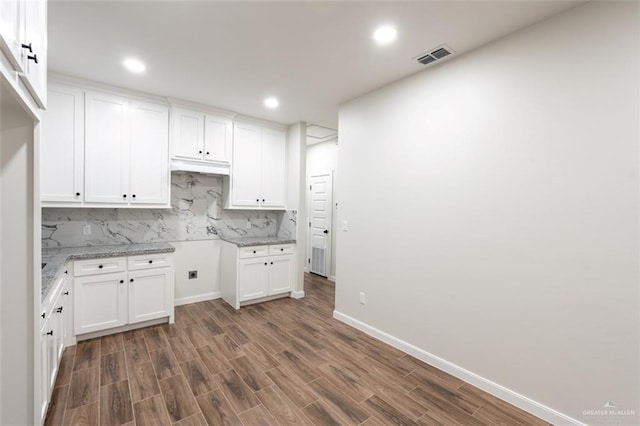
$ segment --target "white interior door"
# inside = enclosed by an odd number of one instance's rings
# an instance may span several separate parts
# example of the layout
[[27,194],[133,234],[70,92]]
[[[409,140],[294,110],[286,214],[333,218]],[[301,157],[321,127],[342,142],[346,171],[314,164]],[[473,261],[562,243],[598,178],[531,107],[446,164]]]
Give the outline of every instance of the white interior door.
[[309,268],[310,272],[326,277],[330,275],[332,215],[332,190],[333,186],[332,171],[310,176],[310,196],[309,209],[310,231],[309,239],[310,243],[310,263]]

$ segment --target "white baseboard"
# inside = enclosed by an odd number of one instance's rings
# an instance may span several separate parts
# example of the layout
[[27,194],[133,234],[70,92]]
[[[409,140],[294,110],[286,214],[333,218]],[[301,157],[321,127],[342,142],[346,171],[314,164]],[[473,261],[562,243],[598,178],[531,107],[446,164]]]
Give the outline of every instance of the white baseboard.
[[397,338],[338,311],[334,311],[333,316],[334,318],[347,324],[420,360],[479,388],[484,391],[544,420],[553,424],[585,426],[585,424],[540,403],[500,385],[452,363]]
[[303,291],[292,291],[291,293],[291,297],[295,299],[300,299],[305,297],[305,292]]
[[307,273],[309,273],[309,271],[307,266],[304,267],[304,272]]
[[336,282],[336,277],[332,275],[327,278],[329,281]]
[[175,306],[179,306],[189,304],[210,300],[217,299],[221,297],[221,292],[213,292],[211,293],[207,293],[194,296],[183,297],[181,298],[175,299],[174,304]]

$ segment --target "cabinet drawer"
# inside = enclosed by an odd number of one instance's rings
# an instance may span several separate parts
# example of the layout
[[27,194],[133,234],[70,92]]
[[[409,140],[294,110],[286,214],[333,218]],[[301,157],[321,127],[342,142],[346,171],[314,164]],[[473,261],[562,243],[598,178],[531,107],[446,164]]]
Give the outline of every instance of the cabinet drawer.
[[126,258],[122,257],[95,259],[74,261],[74,276],[82,276],[125,271],[126,265]]
[[252,247],[245,247],[239,248],[239,258],[242,259],[258,257],[263,257],[268,255],[268,246],[254,246]]
[[143,255],[136,256],[132,256],[128,258],[128,270],[139,270],[144,269],[157,268],[169,266],[173,266],[173,258],[171,254],[165,253],[161,253],[157,254]]
[[271,256],[278,255],[289,254],[293,254],[295,249],[295,245],[293,244],[283,244],[281,245],[275,245],[269,246],[269,253]]

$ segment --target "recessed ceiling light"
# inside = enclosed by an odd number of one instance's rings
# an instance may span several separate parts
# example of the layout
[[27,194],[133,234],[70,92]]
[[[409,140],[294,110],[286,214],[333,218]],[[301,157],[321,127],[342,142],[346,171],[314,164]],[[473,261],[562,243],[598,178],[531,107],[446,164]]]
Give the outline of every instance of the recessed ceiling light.
[[381,45],[385,45],[390,43],[394,41],[397,36],[397,30],[393,27],[388,25],[384,25],[379,27],[374,33],[373,37],[376,42]]
[[130,58],[123,60],[123,64],[130,72],[135,73],[142,73],[146,70],[146,66],[140,61],[136,59]]
[[273,97],[269,97],[264,100],[264,104],[267,108],[274,109],[278,107],[279,106],[279,102],[277,98]]

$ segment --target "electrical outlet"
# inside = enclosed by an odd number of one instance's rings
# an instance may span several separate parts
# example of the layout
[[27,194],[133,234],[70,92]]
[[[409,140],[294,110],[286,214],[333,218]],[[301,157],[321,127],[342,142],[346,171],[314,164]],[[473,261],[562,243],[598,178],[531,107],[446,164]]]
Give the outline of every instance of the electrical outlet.
[[198,272],[197,270],[195,271],[189,271],[188,274],[188,279],[197,279],[198,277]]
[[246,224],[246,229],[249,230],[252,228],[252,224],[250,220],[248,218]]
[[348,231],[348,222],[347,220],[343,220],[342,225],[342,231]]
[[360,292],[359,297],[360,304],[364,304],[363,305],[366,303],[366,296],[364,292]]
[[89,224],[85,224],[87,225],[83,225],[83,234],[86,235],[91,235],[92,230],[91,229],[91,225]]

